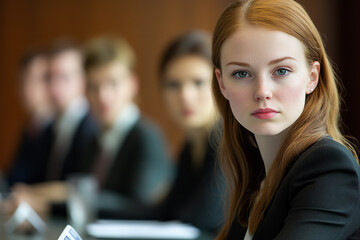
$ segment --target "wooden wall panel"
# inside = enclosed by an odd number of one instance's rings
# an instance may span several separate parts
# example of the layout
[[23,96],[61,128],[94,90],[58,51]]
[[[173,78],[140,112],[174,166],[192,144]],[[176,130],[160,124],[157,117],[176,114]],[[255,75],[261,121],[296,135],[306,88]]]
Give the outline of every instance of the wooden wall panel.
[[[164,47],[170,40],[179,34],[192,29],[203,29],[212,31],[219,16],[230,0],[80,0],[75,1],[70,0],[0,0],[0,108],[2,112],[0,120],[0,169],[6,169],[17,141],[25,116],[18,98],[17,87],[17,64],[24,51],[31,47],[51,44],[54,40],[64,37],[70,37],[83,42],[94,36],[105,34],[118,34],[124,36],[134,48],[138,57],[138,72],[141,83],[140,98],[141,109],[164,129],[175,152],[178,148],[182,137],[181,133],[170,120],[164,111],[161,97],[158,86],[158,77],[157,72],[159,60]],[[347,38],[351,37],[354,33],[351,29],[352,16],[358,13],[359,3],[355,0],[342,1],[332,0],[299,0],[306,8],[320,31],[326,38],[326,46],[330,56],[341,66],[340,71],[348,72],[347,62],[358,62],[352,65],[355,69],[358,64],[359,47],[351,56],[342,51]],[[349,100],[355,102],[358,95],[356,89],[352,88],[352,81],[360,82],[358,75],[353,78],[347,74],[346,83]],[[354,132],[356,137],[360,134],[358,123],[359,117],[352,119],[351,114],[347,113],[346,121],[350,133]],[[348,112],[356,112],[358,107],[354,103],[349,105]],[[347,51],[351,51],[351,47],[346,47]],[[344,28],[344,24],[349,27]]]
[[1,109],[0,128],[0,169],[6,169],[17,142],[25,117],[17,91],[17,64],[23,53],[30,47],[48,45],[59,38],[70,37],[82,43],[94,36],[106,34],[118,34],[126,38],[136,51],[138,59],[138,73],[141,84],[140,97],[140,106],[143,111],[163,128],[174,151],[178,149],[182,136],[180,132],[167,116],[163,109],[162,101],[158,86],[158,77],[157,72],[158,62],[164,47],[172,38],[186,31],[194,29],[203,29],[212,31],[218,17],[226,5],[228,1],[216,0],[120,0],[54,0],[50,1],[46,0],[1,0],[0,5],[0,104]]

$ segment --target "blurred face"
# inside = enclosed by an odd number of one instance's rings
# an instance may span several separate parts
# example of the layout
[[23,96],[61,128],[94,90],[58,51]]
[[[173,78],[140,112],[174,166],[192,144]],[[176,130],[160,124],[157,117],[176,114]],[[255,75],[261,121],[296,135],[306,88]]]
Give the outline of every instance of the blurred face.
[[120,62],[112,62],[112,63],[94,68],[88,72],[87,89],[87,93],[91,106],[92,111],[97,119],[104,128],[111,127],[118,116],[121,113],[125,106],[132,102],[138,90],[137,82],[134,75],[128,68],[128,67]]
[[30,113],[34,114],[42,112],[43,109],[48,106],[49,100],[49,96],[46,82],[48,67],[47,60],[43,57],[37,57],[24,69],[21,80],[22,82],[21,88],[23,100],[25,106]]
[[294,37],[283,32],[277,31],[270,31],[263,28],[252,26],[245,26],[236,31],[233,35],[224,42],[221,53],[221,69],[216,69],[216,74],[220,88],[224,96],[229,102],[233,113],[238,122],[244,127],[256,135],[276,135],[288,128],[297,120],[303,111],[305,103],[306,94],[310,94],[317,84],[320,67],[319,63],[315,62],[309,65],[305,56],[304,48],[301,42]]
[[185,56],[172,60],[165,69],[164,78],[164,97],[168,110],[173,118],[179,125],[185,129],[192,129],[202,127],[208,124],[212,120],[214,112],[214,105],[211,92],[212,66],[207,61],[200,57],[196,56]]
[[53,101],[55,106],[60,113],[66,110],[66,109],[73,100],[83,95],[83,73],[81,59],[77,52],[73,51],[66,51],[57,55],[50,60],[49,67],[49,86],[51,97]]

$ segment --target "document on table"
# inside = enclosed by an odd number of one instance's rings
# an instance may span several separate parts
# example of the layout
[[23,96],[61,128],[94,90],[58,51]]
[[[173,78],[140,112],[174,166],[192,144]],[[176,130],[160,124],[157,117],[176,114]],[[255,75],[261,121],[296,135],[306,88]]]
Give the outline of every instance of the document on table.
[[59,240],[82,240],[82,239],[76,231],[69,225],[67,225],[65,229],[63,231],[58,239]]
[[169,222],[153,221],[137,221],[115,220],[99,220],[93,223],[92,223],[87,226],[87,233],[91,236],[97,238],[110,238],[142,239],[196,239],[200,234],[200,230],[195,227],[188,224],[173,221]]

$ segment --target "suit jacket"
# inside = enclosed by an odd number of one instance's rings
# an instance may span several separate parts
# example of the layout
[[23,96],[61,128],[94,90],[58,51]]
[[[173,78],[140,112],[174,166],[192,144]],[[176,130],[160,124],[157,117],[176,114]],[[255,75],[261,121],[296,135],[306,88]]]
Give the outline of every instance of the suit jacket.
[[[102,218],[118,218],[137,219],[152,218],[148,214],[148,205],[152,205],[151,195],[156,191],[158,187],[172,180],[173,168],[164,139],[157,127],[142,116],[129,132],[119,148],[118,152],[109,169],[99,196],[99,216]],[[91,147],[92,151],[84,164],[83,172],[92,173],[97,155],[99,150],[97,139],[93,139]]]
[[[307,149],[292,165],[279,186],[269,206],[266,211],[263,219],[253,236],[253,240],[272,239],[280,240],[285,239],[297,240],[298,239],[315,240],[348,239],[360,226],[360,170],[359,165],[349,150],[344,146],[331,139],[330,136],[320,140]],[[237,229],[232,229],[227,239],[241,239],[245,236],[236,235],[235,233],[245,233],[235,221],[232,227]]]
[[47,162],[50,153],[52,138],[52,136],[50,124],[45,125],[35,133],[31,133],[27,128],[24,129],[19,144],[12,162],[11,168],[8,172],[7,177],[9,185],[12,185],[17,182],[21,182],[29,184],[37,183],[45,181]]
[[163,220],[180,220],[194,225],[203,230],[210,232],[216,231],[222,226],[224,218],[224,206],[223,187],[225,184],[221,171],[216,161],[216,153],[208,141],[203,161],[204,164],[200,167],[195,167],[191,152],[191,144],[186,142],[178,160],[179,165],[175,182],[166,201],[162,210],[164,215]]
[[93,138],[97,135],[97,126],[90,112],[90,110],[82,119],[76,129],[70,146],[67,153],[65,155],[65,159],[63,160],[62,169],[60,170],[60,174],[55,180],[66,180],[71,174],[79,172],[82,167],[81,165],[84,161],[90,151],[89,147]]

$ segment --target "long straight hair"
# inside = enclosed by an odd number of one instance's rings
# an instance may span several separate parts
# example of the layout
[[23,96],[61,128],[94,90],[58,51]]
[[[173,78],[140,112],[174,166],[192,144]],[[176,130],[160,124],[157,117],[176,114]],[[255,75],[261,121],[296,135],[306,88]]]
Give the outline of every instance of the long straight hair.
[[[228,216],[224,227],[217,239],[225,239],[233,220],[237,218],[241,225],[248,228],[251,233],[255,232],[264,215],[266,209],[270,203],[278,186],[292,163],[306,148],[325,136],[330,136],[336,141],[346,146],[357,159],[357,155],[353,146],[341,133],[339,126],[339,120],[340,99],[338,91],[338,83],[326,52],[319,32],[302,6],[293,0],[245,0],[235,2],[228,7],[219,18],[214,33],[212,51],[212,60],[215,68],[221,69],[221,48],[225,40],[245,24],[283,32],[295,37],[304,45],[305,55],[309,65],[316,61],[320,63],[320,73],[318,85],[311,94],[307,95],[304,109],[302,113],[292,126],[289,133],[279,151],[266,178],[263,162],[255,142],[254,135],[239,124],[233,115],[228,101],[222,96],[214,73],[212,85],[215,101],[224,121],[224,130],[220,148],[220,161],[229,184],[230,196],[230,204]],[[260,184],[265,177],[263,185],[260,191]]]

